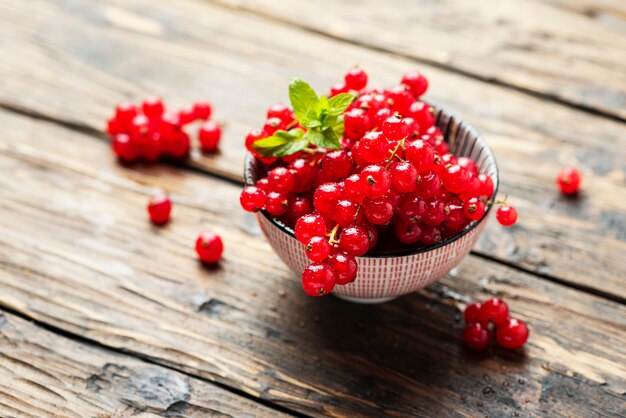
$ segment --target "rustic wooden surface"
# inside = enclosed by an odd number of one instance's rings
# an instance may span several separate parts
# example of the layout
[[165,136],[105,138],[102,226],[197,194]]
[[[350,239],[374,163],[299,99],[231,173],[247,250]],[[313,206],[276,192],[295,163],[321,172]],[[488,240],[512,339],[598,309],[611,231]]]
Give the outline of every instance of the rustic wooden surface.
[[[402,2],[398,9],[416,9],[407,15],[366,2],[337,2],[332,17],[325,2],[240,2],[235,0],[87,1],[0,1],[0,147],[0,322],[0,416],[242,415],[433,416],[623,416],[626,391],[626,169],[624,7],[618,1],[520,1],[515,8],[486,1],[471,16],[460,3]],[[297,278],[278,260],[255,226],[255,220],[237,208],[243,155],[242,138],[248,128],[259,125],[267,104],[286,99],[285,82],[295,73],[320,88],[334,82],[357,61],[378,85],[395,83],[402,71],[418,67],[431,78],[429,99],[453,109],[484,134],[497,155],[505,191],[521,213],[519,225],[505,231],[491,220],[481,241],[459,269],[427,289],[380,306],[357,306],[331,298],[313,300],[302,294]],[[206,97],[215,103],[217,119],[227,123],[221,155],[209,157],[195,153],[186,166],[121,166],[115,163],[101,129],[115,103],[127,98],[136,100],[150,93],[160,94],[175,105]],[[514,313],[530,323],[532,336],[524,351],[475,355],[460,345],[460,311],[467,301],[504,292]],[[227,250],[219,269],[206,269],[197,263],[192,245],[199,230],[209,227],[224,236]],[[174,221],[165,228],[150,227],[143,211],[147,197],[156,187],[168,190],[175,199]],[[564,199],[555,192],[554,175],[563,164],[576,164],[584,173],[584,192],[577,200]],[[446,30],[432,19],[469,25],[465,31]],[[388,29],[417,19],[402,32]],[[143,387],[158,398],[142,397]]]

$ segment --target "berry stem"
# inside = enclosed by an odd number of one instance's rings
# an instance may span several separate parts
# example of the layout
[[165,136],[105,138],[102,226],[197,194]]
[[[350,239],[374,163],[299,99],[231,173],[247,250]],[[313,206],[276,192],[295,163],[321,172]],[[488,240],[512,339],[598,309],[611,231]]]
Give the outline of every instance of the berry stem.
[[336,224],[329,234],[327,235],[329,238],[328,242],[332,245],[339,242],[336,238],[337,233],[339,229],[339,224]]
[[401,139],[393,150],[391,156],[387,158],[386,168],[390,168],[389,167],[395,156],[396,157],[401,161],[404,161],[396,154],[399,149],[404,146],[405,139]]
[[508,206],[507,202],[508,198],[508,194],[503,200],[493,201],[489,201],[485,203],[488,205],[495,205],[502,204],[500,205]]

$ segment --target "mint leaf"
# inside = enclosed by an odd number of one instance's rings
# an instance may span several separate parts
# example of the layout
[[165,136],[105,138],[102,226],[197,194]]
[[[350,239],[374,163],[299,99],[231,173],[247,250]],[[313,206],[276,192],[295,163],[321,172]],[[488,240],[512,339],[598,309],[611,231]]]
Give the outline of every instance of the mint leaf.
[[252,146],[261,156],[281,157],[290,155],[307,147],[310,141],[304,137],[304,130],[299,128],[295,128],[288,131],[280,130],[275,132],[272,136],[255,141]]
[[350,93],[342,93],[334,96],[328,100],[329,114],[336,116],[340,115],[347,109],[354,99],[356,97]]
[[311,86],[302,80],[297,78],[293,78],[290,83],[289,88],[289,95],[292,107],[299,122],[303,124],[311,120],[318,119],[320,111],[320,100]]
[[340,149],[341,146],[339,140],[332,130],[333,129],[326,129],[323,133],[319,131],[315,130],[311,130],[307,132],[306,136],[310,142],[320,147],[334,149]]
[[326,111],[330,110],[330,107],[328,98],[325,96],[321,96],[319,100],[320,102],[320,111],[322,111],[326,110]]

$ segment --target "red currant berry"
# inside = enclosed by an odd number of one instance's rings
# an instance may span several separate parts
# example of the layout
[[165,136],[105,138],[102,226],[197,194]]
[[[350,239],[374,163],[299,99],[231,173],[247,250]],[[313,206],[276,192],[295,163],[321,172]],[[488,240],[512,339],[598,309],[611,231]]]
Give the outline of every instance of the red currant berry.
[[162,225],[168,222],[172,206],[170,200],[167,195],[161,193],[151,197],[147,208],[151,221],[156,225]]
[[388,142],[383,136],[381,132],[373,131],[365,134],[359,142],[360,146],[359,149],[361,157],[370,164],[378,163],[384,160],[388,155]]
[[391,185],[391,176],[388,170],[378,165],[370,165],[362,170],[360,175],[363,181],[365,195],[372,200],[383,196],[389,192]]
[[337,181],[349,176],[352,171],[353,165],[352,160],[346,151],[336,150],[327,153],[322,159],[321,166],[322,174],[327,181]]
[[581,179],[579,172],[574,168],[565,168],[559,172],[556,182],[559,187],[562,193],[567,195],[577,193],[580,187]]
[[255,142],[266,137],[267,137],[267,135],[262,129],[256,128],[255,128],[247,134],[245,141],[245,145],[247,150],[252,152],[256,152],[252,146]]
[[253,186],[249,186],[244,188],[240,196],[240,203],[243,209],[249,212],[256,212],[263,209],[265,207],[266,199],[266,195],[264,191],[257,187]]
[[397,114],[395,114],[387,118],[382,124],[382,132],[385,138],[390,141],[399,141],[407,137],[409,132],[409,128],[405,121]]
[[351,225],[358,224],[358,221],[363,219],[363,213],[359,209],[359,205],[355,203],[348,200],[340,200],[337,204],[336,209],[334,215],[334,220],[342,227],[347,227]]
[[284,123],[281,119],[274,117],[273,117],[266,120],[263,130],[269,135],[272,135],[277,131],[284,128],[285,127]]
[[468,188],[470,179],[468,172],[464,168],[457,164],[454,164],[449,166],[443,171],[442,175],[442,179],[444,187],[449,191],[456,194],[460,194]]
[[431,107],[425,103],[417,101],[411,104],[408,112],[408,116],[411,116],[419,125],[424,132],[433,126],[434,126],[435,120],[432,111]]
[[479,323],[468,323],[465,328],[463,334],[463,339],[467,347],[476,350],[485,350],[489,346],[492,339],[491,333],[487,327]]
[[362,202],[365,197],[365,189],[361,178],[359,174],[354,174],[344,179],[344,185],[345,195],[348,200],[358,203]]
[[312,261],[317,262],[322,261],[328,258],[331,250],[331,246],[325,238],[321,236],[314,236],[309,240],[305,246],[305,251],[308,258]]
[[493,194],[494,190],[494,184],[492,179],[490,176],[483,174],[478,174],[478,180],[480,181],[481,185],[478,196],[489,198],[491,198]]
[[464,168],[469,172],[474,174],[478,174],[477,168],[475,163],[472,159],[465,157],[459,157],[457,160],[457,164]]
[[309,190],[313,187],[315,180],[317,169],[315,166],[311,165],[311,162],[303,158],[299,158],[292,161],[289,165],[289,170],[293,173],[296,185],[294,191],[297,192],[303,192]]
[[338,202],[342,198],[343,192],[341,185],[337,183],[325,183],[317,187],[314,193],[313,204],[316,210],[323,215],[332,218]]
[[440,193],[442,185],[440,178],[434,171],[429,171],[421,174],[417,181],[416,194],[424,198],[430,198],[434,197]]
[[412,94],[417,98],[421,96],[427,91],[428,87],[428,82],[426,78],[420,73],[416,71],[412,71],[404,75],[401,82],[405,85],[408,86]]
[[147,136],[150,130],[150,122],[148,118],[143,114],[139,114],[134,117],[131,123],[130,128],[130,136],[133,141],[139,144],[143,143],[143,139]]
[[524,345],[528,339],[529,331],[525,323],[519,319],[513,318],[509,318],[498,325],[496,332],[496,341],[499,346],[506,349],[516,349]]
[[160,158],[163,146],[162,145],[160,135],[158,132],[150,132],[142,145],[141,152],[145,160],[149,162],[156,162]]
[[366,87],[368,79],[367,74],[361,69],[357,67],[352,67],[344,77],[345,82],[345,86],[350,90],[360,90]]
[[428,210],[428,203],[422,198],[418,196],[414,195],[409,195],[402,201],[397,210],[398,216],[405,221],[415,223],[421,221],[426,214]]
[[169,138],[165,146],[170,155],[175,158],[182,158],[186,157],[189,153],[191,144],[189,136],[185,132],[181,130],[175,137]]
[[331,292],[335,286],[336,280],[335,274],[331,268],[327,264],[319,262],[315,262],[306,267],[302,274],[302,285],[303,289],[307,295],[316,297],[325,295]]
[[393,199],[389,194],[376,199],[365,199],[363,202],[363,210],[368,221],[376,225],[383,225],[388,223],[393,216],[394,210]]
[[312,212],[313,208],[310,200],[305,197],[298,196],[290,198],[287,212],[282,216],[281,220],[287,225],[293,227],[299,218]]
[[332,97],[342,93],[348,93],[348,88],[344,85],[346,84],[338,83],[334,85],[333,85],[330,90],[329,97]]
[[411,105],[415,100],[413,96],[409,90],[403,85],[393,87],[387,91],[388,103],[392,111],[408,116],[408,112]]
[[418,224],[416,223],[400,219],[395,221],[395,228],[396,236],[401,243],[408,244],[413,244],[419,241],[421,237],[421,230]]
[[368,221],[364,221],[361,225],[366,231],[368,235],[368,248],[369,250],[373,249],[376,245],[378,240],[378,230],[375,225],[371,223]]
[[215,264],[220,260],[223,252],[223,244],[221,238],[210,231],[203,231],[196,240],[196,251],[201,261],[210,264]]
[[144,114],[148,119],[153,120],[159,120],[162,116],[165,110],[164,105],[162,101],[159,97],[155,96],[149,96],[143,101],[142,106],[142,110]]
[[435,226],[441,225],[447,218],[445,211],[446,206],[444,201],[440,198],[436,198],[429,202],[428,203],[428,209],[426,213],[423,217],[423,221],[430,225]]
[[283,194],[278,192],[273,191],[266,194],[266,203],[265,210],[272,215],[276,216],[280,216],[286,213],[288,209],[289,205],[288,201],[287,196]]
[[115,111],[115,118],[121,130],[125,131],[129,129],[133,119],[137,114],[137,109],[133,103],[127,102],[123,102],[118,104]]
[[277,167],[270,171],[267,176],[270,188],[274,191],[286,194],[288,194],[292,192],[296,186],[294,174],[288,169],[284,167]]
[[259,179],[256,183],[256,187],[257,187],[262,190],[266,193],[268,193],[271,191],[269,185],[268,179],[266,178],[261,178],[263,179]]
[[193,104],[193,112],[196,119],[206,121],[211,117],[212,111],[212,107],[210,103],[206,101],[198,101]]
[[476,302],[468,305],[465,309],[464,314],[464,318],[466,323],[481,322],[481,313],[482,303]]
[[201,127],[199,131],[198,136],[201,147],[203,151],[209,152],[213,152],[217,151],[222,132],[220,127],[217,123],[209,121],[204,123]]
[[178,115],[180,123],[180,124],[184,126],[189,124],[195,121],[196,119],[194,108],[191,104],[179,110]]
[[436,226],[429,225],[424,223],[422,226],[422,230],[421,241],[425,246],[429,246],[434,245],[442,241],[442,231],[440,227]]
[[328,263],[331,269],[334,271],[336,279],[336,284],[341,285],[345,285],[354,281],[358,271],[358,266],[354,257],[346,253],[339,252],[330,256]]
[[114,116],[107,120],[107,126],[106,131],[109,136],[112,137],[119,133],[122,133],[123,130],[115,116]]
[[339,246],[347,253],[354,256],[360,256],[365,254],[369,248],[367,231],[362,226],[352,226],[344,229],[341,233],[339,241]]
[[472,220],[476,221],[480,220],[483,216],[485,212],[485,203],[481,200],[475,197],[468,199],[464,204],[464,210],[467,217]]
[[518,217],[517,212],[513,207],[509,206],[502,206],[498,208],[496,214],[496,218],[499,223],[503,226],[507,227],[512,225],[516,222]]
[[344,115],[344,126],[345,136],[349,138],[354,140],[359,139],[370,129],[370,119],[367,113],[361,109],[355,108],[347,111]]
[[276,118],[280,119],[285,125],[287,125],[293,122],[293,113],[291,109],[287,105],[280,103],[270,106],[267,112],[267,119]]
[[508,318],[509,314],[509,310],[507,304],[502,300],[496,297],[495,297],[488,300],[482,304],[480,314],[480,322],[484,324],[491,322],[493,322],[497,325],[503,322]]
[[296,238],[303,244],[307,243],[313,236],[324,236],[327,231],[327,226],[323,217],[318,214],[307,214],[298,219],[294,229]]
[[412,163],[420,172],[431,170],[433,165],[435,155],[432,146],[422,140],[415,140],[408,143],[405,150],[406,159]]
[[135,146],[131,141],[129,136],[125,134],[119,133],[113,138],[112,145],[114,153],[119,159],[125,162],[133,162],[138,158],[139,154],[138,150]]
[[400,193],[411,193],[415,190],[418,176],[418,172],[414,165],[406,161],[395,162],[390,166],[389,170],[391,177],[391,188]]
[[166,112],[162,115],[159,127],[159,132],[162,139],[167,140],[177,137],[181,131],[181,127],[180,120],[177,113],[170,112]]

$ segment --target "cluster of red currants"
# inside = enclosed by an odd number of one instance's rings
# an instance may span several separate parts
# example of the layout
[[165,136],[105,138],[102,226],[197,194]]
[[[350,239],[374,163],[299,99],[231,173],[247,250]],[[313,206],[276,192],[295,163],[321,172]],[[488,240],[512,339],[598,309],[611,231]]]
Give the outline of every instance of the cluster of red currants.
[[212,107],[208,102],[200,101],[177,112],[167,111],[161,99],[155,96],[150,96],[142,102],[141,107],[129,102],[120,103],[116,108],[114,115],[107,121],[107,132],[112,140],[112,147],[115,154],[120,160],[129,163],[142,159],[148,162],[154,162],[166,156],[177,159],[185,158],[189,153],[191,148],[191,140],[184,128],[191,123],[198,121],[204,121],[198,132],[198,140],[203,151],[216,152],[221,136],[221,128],[216,122],[208,121],[212,112]]
[[250,132],[246,138],[246,148],[269,167],[268,175],[242,191],[240,202],[245,210],[253,212],[263,210],[293,229],[312,263],[303,271],[302,282],[305,293],[314,296],[326,295],[337,285],[344,285],[354,280],[358,270],[356,258],[376,248],[379,234],[389,234],[400,248],[434,245],[461,232],[472,222],[483,218],[488,204],[504,204],[498,210],[496,218],[504,227],[514,224],[517,218],[516,210],[502,202],[490,202],[495,189],[491,177],[479,173],[473,159],[453,156],[435,122],[431,107],[419,99],[428,89],[428,80],[418,72],[407,73],[398,85],[386,90],[367,88],[368,76],[362,69],[355,67],[345,75],[344,83],[333,87],[328,99],[349,92],[354,96],[342,113],[343,129],[336,150],[313,144],[294,153],[280,155],[262,154],[255,144],[270,139],[277,144],[295,129],[308,130],[320,125],[317,120],[304,122],[286,105],[275,105],[269,108],[264,127]]
[[518,319],[509,317],[509,310],[507,304],[501,299],[495,297],[482,303],[478,302],[468,305],[464,312],[464,316],[466,324],[463,334],[463,338],[466,345],[470,348],[477,350],[483,350],[489,347],[493,339],[494,332],[497,345],[506,349],[517,349],[525,344],[529,335],[529,331],[525,323]]
[[[208,230],[206,230],[199,235],[196,240],[195,247],[198,257],[203,263],[210,264],[216,264],[221,258],[223,251],[223,243],[220,236]],[[160,226],[166,224],[169,220],[171,215],[172,205],[171,201],[168,195],[163,192],[160,192],[153,195],[150,199],[147,208],[150,219],[153,224]]]

